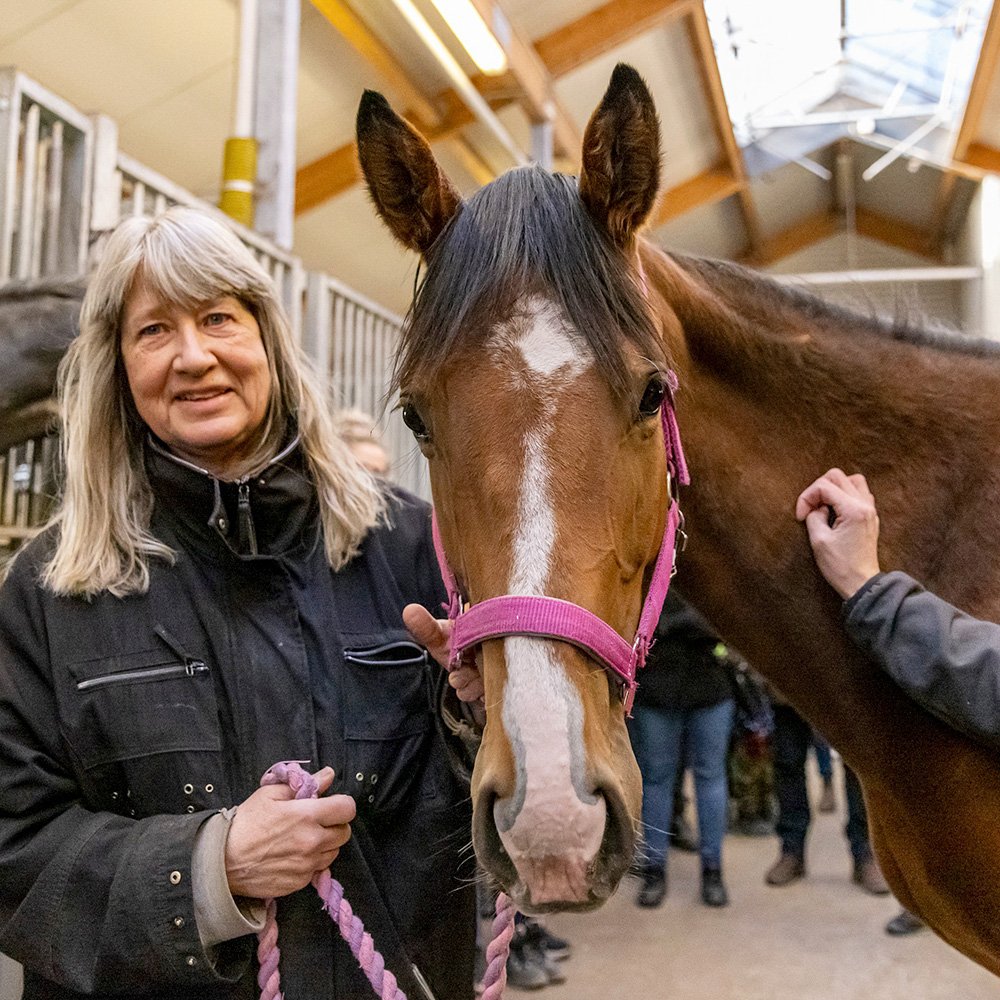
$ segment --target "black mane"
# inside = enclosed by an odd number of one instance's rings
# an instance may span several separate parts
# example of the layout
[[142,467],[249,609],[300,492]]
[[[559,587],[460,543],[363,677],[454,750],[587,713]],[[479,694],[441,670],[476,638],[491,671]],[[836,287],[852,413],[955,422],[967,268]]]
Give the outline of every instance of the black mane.
[[586,341],[614,394],[621,396],[628,388],[625,343],[632,343],[646,358],[662,358],[663,350],[654,323],[624,255],[592,221],[578,195],[575,178],[530,166],[511,170],[466,200],[427,255],[427,273],[405,322],[395,373],[396,386],[431,377],[457,345],[483,339],[496,324],[508,317],[520,296],[535,291],[551,297],[560,305],[568,321]]

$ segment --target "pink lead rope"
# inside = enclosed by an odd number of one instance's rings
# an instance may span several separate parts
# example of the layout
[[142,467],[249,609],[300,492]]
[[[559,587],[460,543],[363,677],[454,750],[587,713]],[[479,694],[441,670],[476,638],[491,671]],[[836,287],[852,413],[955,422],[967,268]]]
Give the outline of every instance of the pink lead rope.
[[458,664],[464,651],[486,640],[511,635],[532,635],[567,642],[587,652],[621,681],[624,712],[630,716],[637,684],[636,673],[644,664],[674,570],[677,534],[682,531],[683,518],[673,488],[674,483],[686,485],[690,480],[681,445],[672,397],[678,385],[673,372],[668,374],[668,393],[660,409],[670,488],[670,498],[664,534],[633,642],[629,644],[610,626],[591,612],[573,603],[546,596],[502,596],[488,599],[465,608],[457,580],[446,557],[435,514],[432,523],[435,549],[448,594],[447,612],[452,625],[450,654],[452,667]]
[[[406,1000],[406,995],[398,986],[394,974],[386,968],[383,957],[374,947],[372,939],[344,896],[343,886],[326,871],[315,875],[312,881],[324,908],[336,923],[343,939],[355,957],[377,996],[383,1000]],[[276,902],[271,899],[266,901],[266,919],[264,928],[258,933],[258,982],[261,1000],[283,1000],[278,969],[280,954],[277,943]],[[317,797],[317,781],[295,761],[276,762],[262,777],[260,785],[287,784],[294,791],[296,799]]]

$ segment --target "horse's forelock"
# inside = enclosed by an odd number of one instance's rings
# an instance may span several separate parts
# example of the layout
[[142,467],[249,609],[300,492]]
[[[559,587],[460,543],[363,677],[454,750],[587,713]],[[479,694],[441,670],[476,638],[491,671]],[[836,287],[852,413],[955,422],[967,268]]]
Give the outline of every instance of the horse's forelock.
[[483,342],[497,324],[508,318],[520,298],[529,293],[539,293],[555,301],[592,351],[597,366],[617,398],[625,395],[629,386],[628,344],[649,359],[661,357],[663,349],[655,325],[626,259],[588,215],[578,195],[575,178],[551,174],[537,166],[509,171],[467,200],[427,255],[427,274],[416,295],[404,328],[396,370],[396,384],[430,383],[453,350]]

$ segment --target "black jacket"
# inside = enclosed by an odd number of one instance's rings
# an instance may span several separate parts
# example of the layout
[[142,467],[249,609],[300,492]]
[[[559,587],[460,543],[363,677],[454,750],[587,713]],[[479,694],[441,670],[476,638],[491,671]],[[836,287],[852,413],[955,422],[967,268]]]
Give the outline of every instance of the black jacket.
[[902,689],[927,709],[962,732],[996,749],[1000,749],[1000,625],[970,617],[927,590],[906,574],[898,571],[876,575],[844,604],[843,615],[848,634],[867,653],[874,658]]
[[[293,758],[336,768],[335,791],[354,795],[359,809],[353,837],[332,870],[380,947],[389,949],[395,929],[439,999],[471,997],[474,938],[474,894],[459,873],[459,851],[469,834],[468,794],[454,780],[432,717],[431,682],[437,670],[410,641],[401,621],[401,607],[413,600],[437,612],[443,593],[430,539],[428,507],[408,495],[393,495],[392,526],[371,531],[359,556],[335,574],[324,560],[315,495],[297,450],[247,484],[242,506],[235,484],[221,484],[148,448],[147,463],[156,498],[153,532],[178,552],[176,566],[154,561],[148,594],[119,599],[105,593],[89,601],[55,597],[35,582],[53,539],[42,535],[18,558],[0,594],[0,949],[25,964],[25,997],[256,998],[255,939],[249,935],[221,945],[214,968],[198,941],[189,875],[194,834],[216,810],[245,800],[274,761]],[[289,1000],[343,1000],[371,992],[311,887],[278,901],[282,986]],[[409,973],[388,963],[412,998],[421,996]],[[387,923],[372,894],[381,895],[393,918]]]
[[645,668],[640,672],[636,701],[639,706],[687,711],[712,706],[733,696],[732,684],[725,662],[712,654],[720,639],[705,618],[679,595],[675,588],[670,588],[655,630],[655,640],[649,651]]

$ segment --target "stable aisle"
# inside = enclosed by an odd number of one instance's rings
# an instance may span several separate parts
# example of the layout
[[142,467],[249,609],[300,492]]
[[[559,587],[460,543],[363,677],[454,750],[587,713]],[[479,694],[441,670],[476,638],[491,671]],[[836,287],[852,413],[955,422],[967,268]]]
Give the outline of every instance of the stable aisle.
[[[628,879],[604,908],[591,914],[551,916],[545,922],[554,932],[572,941],[573,955],[561,964],[568,981],[537,992],[545,1000],[772,1000],[996,1000],[1000,995],[1000,980],[950,948],[927,929],[899,939],[885,934],[883,925],[900,910],[893,898],[869,896],[851,882],[851,864],[840,814],[816,815],[809,835],[806,879],[777,889],[763,884],[764,873],[777,857],[777,839],[727,836],[723,850],[731,905],[715,911],[700,904],[697,856],[674,851],[670,854],[669,893],[661,909],[645,910],[634,906],[636,879]],[[843,809],[842,775],[838,773],[838,808]]]

